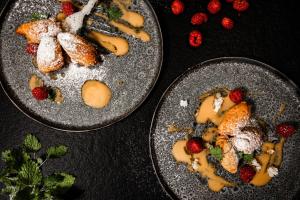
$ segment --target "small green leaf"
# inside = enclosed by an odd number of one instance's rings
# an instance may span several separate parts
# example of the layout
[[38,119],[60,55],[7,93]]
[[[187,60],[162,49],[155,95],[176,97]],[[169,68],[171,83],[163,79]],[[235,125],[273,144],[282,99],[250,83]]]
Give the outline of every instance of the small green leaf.
[[40,183],[42,179],[42,175],[40,170],[38,164],[31,160],[29,160],[24,164],[22,165],[20,170],[18,176],[23,183],[27,185],[35,185]]
[[210,150],[210,154],[214,157],[219,160],[222,160],[222,149],[219,147],[213,147],[208,150]]
[[39,13],[34,12],[36,13],[32,13],[31,18],[31,20],[36,20],[47,19],[48,17],[48,15]]
[[254,159],[253,154],[243,154],[243,159],[246,163],[250,163],[253,159],[253,157]]
[[14,161],[15,160],[12,154],[11,150],[6,150],[2,152],[2,160],[7,163],[10,162]]
[[24,144],[25,148],[31,151],[37,152],[37,151],[41,149],[41,144],[38,140],[37,137],[31,134],[29,134],[25,137]]
[[65,192],[67,190],[73,185],[75,181],[75,177],[69,174],[65,173],[56,173],[49,176],[44,180],[44,184],[47,190],[51,191],[51,193],[56,193],[56,194]]
[[44,161],[40,158],[37,158],[36,161],[40,166],[43,162]]
[[18,189],[16,186],[7,186],[4,188],[2,188],[1,193],[4,194],[13,194],[17,193]]
[[110,7],[106,10],[108,18],[110,19],[108,20],[116,20],[122,17],[123,14],[122,13],[120,9],[116,6],[112,6]]
[[57,158],[63,156],[67,153],[68,148],[67,147],[63,145],[58,145],[60,146],[52,147],[48,148],[47,151],[47,157],[52,158]]

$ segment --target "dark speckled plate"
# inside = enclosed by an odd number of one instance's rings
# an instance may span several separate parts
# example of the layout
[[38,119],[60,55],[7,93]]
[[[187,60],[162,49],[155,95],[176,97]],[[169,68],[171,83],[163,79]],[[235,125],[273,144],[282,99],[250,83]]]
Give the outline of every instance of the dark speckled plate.
[[[159,75],[162,61],[162,39],[159,24],[155,14],[151,6],[147,0],[138,0],[133,2],[132,9],[137,11],[144,15],[145,19],[145,30],[151,35],[152,39],[149,43],[145,43],[121,33],[119,35],[129,40],[130,50],[126,56],[120,57],[116,57],[113,55],[105,55],[103,59],[103,63],[91,69],[87,69],[82,67],[68,67],[62,70],[57,76],[57,80],[53,80],[39,72],[32,63],[30,56],[26,54],[24,50],[26,43],[25,38],[15,35],[15,30],[18,25],[30,20],[30,17],[33,12],[45,13],[53,15],[59,11],[60,6],[57,0],[17,0],[12,2],[7,10],[6,15],[1,17],[0,56],[1,54],[0,74],[2,86],[12,101],[19,109],[32,118],[44,124],[54,128],[65,130],[82,131],[100,128],[116,122],[127,116],[135,110],[145,99],[150,92],[156,81]],[[82,102],[80,90],[83,83],[89,79],[97,79],[104,82],[112,89],[113,95],[111,102],[105,109],[93,109],[88,107]],[[62,105],[57,105],[49,101],[37,102],[32,96],[28,86],[28,80],[32,74],[38,74],[47,83],[45,84],[61,88],[65,100]],[[87,0],[82,0],[82,2],[87,2]]]
[[[282,74],[273,68],[260,62],[244,58],[221,58],[204,62],[189,70],[174,81],[164,94],[160,101],[153,118],[150,136],[150,150],[154,168],[161,184],[170,196],[176,199],[253,199],[292,199],[300,188],[300,173],[299,169],[300,157],[300,131],[286,142],[284,149],[284,160],[277,176],[267,185],[260,188],[248,185],[243,185],[236,188],[226,188],[218,193],[211,192],[208,188],[206,181],[196,174],[189,173],[185,164],[176,164],[171,154],[172,145],[179,139],[184,138],[184,133],[176,134],[171,134],[167,133],[167,125],[174,123],[184,126],[192,126],[194,121],[194,113],[199,103],[198,96],[203,93],[217,87],[228,86],[229,88],[242,87],[246,87],[251,94],[250,98],[254,100],[255,108],[255,113],[270,123],[272,118],[278,111],[281,103],[285,102],[287,106],[284,114],[278,121],[300,121],[300,104],[299,91],[295,84]],[[239,182],[237,176],[233,176],[223,171],[221,167],[217,165],[217,173],[231,180]],[[188,100],[188,107],[180,107],[180,100]],[[197,127],[197,135],[199,135],[202,127]]]

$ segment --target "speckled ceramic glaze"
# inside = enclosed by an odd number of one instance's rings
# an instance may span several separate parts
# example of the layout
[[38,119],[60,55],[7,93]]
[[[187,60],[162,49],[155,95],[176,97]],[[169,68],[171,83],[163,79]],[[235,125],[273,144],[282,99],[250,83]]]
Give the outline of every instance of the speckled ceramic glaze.
[[[263,187],[258,187],[242,184],[239,180],[238,175],[231,175],[223,170],[219,164],[215,163],[217,167],[217,173],[241,185],[236,188],[224,188],[221,192],[217,193],[211,192],[208,188],[206,180],[200,177],[200,175],[189,173],[185,164],[177,164],[171,154],[172,145],[179,139],[184,139],[184,133],[174,134],[167,133],[167,126],[173,123],[189,127],[193,126],[194,120],[194,114],[199,102],[198,98],[200,94],[218,87],[222,87],[226,86],[230,88],[241,87],[247,88],[254,103],[254,114],[261,117],[271,124],[272,118],[278,111],[281,103],[286,103],[286,110],[283,116],[279,118],[278,122],[289,121],[300,122],[300,104],[299,91],[296,86],[283,75],[274,69],[262,63],[244,58],[222,58],[204,62],[189,70],[177,79],[166,91],[159,104],[153,119],[150,136],[150,149],[154,167],[158,177],[162,185],[169,194],[175,199],[253,199],[292,199],[300,187],[300,171],[298,170],[300,161],[300,135],[299,131],[294,135],[288,139],[284,147],[284,159],[278,175],[267,185]],[[196,125],[196,134],[200,135],[204,127],[201,125]],[[188,100],[188,107],[180,107],[180,100]],[[270,137],[275,133],[269,132]]]
[[[60,129],[78,131],[89,130],[99,128],[113,123],[125,117],[135,110],[143,101],[148,95],[155,83],[159,74],[162,60],[162,38],[158,22],[154,12],[147,0],[142,0],[134,1],[131,8],[141,13],[145,18],[145,25],[144,29],[151,35],[151,42],[144,43],[136,39],[121,33],[117,33],[128,40],[130,47],[129,53],[125,56],[121,57],[117,57],[111,54],[104,55],[102,63],[90,69],[82,67],[66,67],[57,73],[57,80],[53,80],[48,76],[44,75],[37,70],[32,63],[31,57],[25,53],[26,40],[22,37],[15,34],[16,28],[21,24],[30,20],[30,17],[33,12],[46,13],[52,16],[60,10],[60,4],[55,0],[18,0],[11,3],[6,15],[2,19],[0,45],[1,63],[0,74],[3,87],[10,98],[22,111],[32,118],[52,127]],[[96,79],[104,82],[111,88],[113,95],[112,99],[109,105],[103,109],[92,109],[84,104],[81,98],[81,87],[84,82],[90,79]],[[44,80],[46,85],[60,88],[65,99],[63,104],[59,105],[49,101],[44,101],[38,102],[32,96],[28,86],[28,81],[32,73],[36,74]],[[82,0],[83,3],[87,3],[87,0]]]

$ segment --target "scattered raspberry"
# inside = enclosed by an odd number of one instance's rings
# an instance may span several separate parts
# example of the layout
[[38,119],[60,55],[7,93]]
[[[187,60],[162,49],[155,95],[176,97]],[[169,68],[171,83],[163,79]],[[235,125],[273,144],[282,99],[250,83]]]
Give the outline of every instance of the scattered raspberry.
[[207,14],[201,12],[197,12],[199,13],[195,13],[192,17],[191,20],[191,24],[196,25],[200,25],[206,22],[207,22],[208,18]]
[[26,46],[26,51],[27,53],[33,55],[34,57],[37,53],[38,48],[38,44],[32,43],[28,43]]
[[245,165],[241,167],[240,170],[240,177],[243,182],[248,183],[251,181],[256,173],[253,167],[249,165]]
[[62,2],[61,7],[62,12],[67,16],[72,15],[74,12],[74,7],[72,3],[73,2],[66,1],[68,2]]
[[230,29],[229,30],[233,28],[234,26],[234,21],[231,19],[227,17],[224,17],[221,22],[222,26],[226,29]]
[[178,15],[182,13],[184,10],[184,5],[182,1],[178,0],[174,0],[171,5],[171,9],[174,15]]
[[276,126],[276,130],[277,134],[278,134],[283,137],[286,138],[294,134],[296,131],[295,127],[293,125],[286,123],[282,123]]
[[233,8],[239,12],[243,12],[247,10],[249,8],[249,4],[247,0],[234,0],[233,3]]
[[238,89],[235,89],[231,91],[230,90],[229,96],[230,100],[235,103],[238,104],[243,101],[244,97],[244,93],[241,89],[237,88]]
[[202,43],[202,33],[201,35],[200,31],[195,30],[191,32],[190,31],[189,38],[189,44],[193,47],[199,47]]
[[34,97],[38,100],[43,100],[48,98],[48,91],[46,87],[37,87],[33,89],[32,92],[33,97]]
[[211,0],[208,4],[207,8],[208,10],[211,14],[215,14],[221,10],[221,4],[219,0]]
[[188,152],[188,153],[193,154],[199,153],[204,149],[200,138],[198,138],[194,137],[194,138],[189,139],[186,144],[186,148]]

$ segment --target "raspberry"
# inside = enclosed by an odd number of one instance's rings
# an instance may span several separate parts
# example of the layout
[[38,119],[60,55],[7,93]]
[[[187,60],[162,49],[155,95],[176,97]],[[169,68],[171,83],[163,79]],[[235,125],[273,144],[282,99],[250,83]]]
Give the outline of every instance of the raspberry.
[[43,100],[48,98],[48,91],[46,87],[37,87],[33,89],[32,92],[33,97],[34,97],[38,100]]
[[32,43],[28,43],[26,46],[26,51],[27,53],[33,55],[34,57],[37,53],[38,48],[38,44]]
[[194,137],[194,138],[189,139],[186,144],[186,148],[188,152],[188,153],[193,154],[199,153],[204,149],[202,145],[201,139],[199,138]]
[[238,104],[243,101],[244,97],[244,93],[241,89],[237,88],[238,89],[235,89],[231,91],[230,90],[229,96],[230,100],[235,103]]
[[219,0],[211,0],[208,4],[207,8],[208,10],[211,14],[215,14],[221,10],[221,4]]
[[191,24],[196,25],[201,25],[203,23],[207,22],[208,18],[208,17],[205,13],[199,12],[200,13],[196,13],[192,16],[191,20]]
[[278,134],[283,137],[285,138],[289,137],[295,133],[296,131],[295,127],[293,125],[286,123],[282,123],[276,126],[276,130],[277,134]]
[[233,28],[234,26],[234,21],[231,19],[227,17],[224,17],[221,22],[221,23],[224,28],[229,30]]
[[178,15],[182,13],[184,10],[184,5],[182,1],[178,0],[174,0],[171,5],[171,9],[174,15]]
[[249,4],[247,0],[234,0],[233,3],[233,8],[239,12],[243,12],[247,10],[249,8]]
[[199,47],[202,43],[202,33],[201,35],[200,31],[195,30],[191,32],[190,31],[189,38],[189,44],[193,47]]
[[67,2],[62,2],[61,7],[62,12],[67,16],[72,15],[74,12],[74,7],[71,1],[70,3],[69,1]]
[[248,183],[252,180],[256,173],[253,167],[249,165],[245,165],[240,168],[240,172],[239,172],[241,180],[246,183]]

